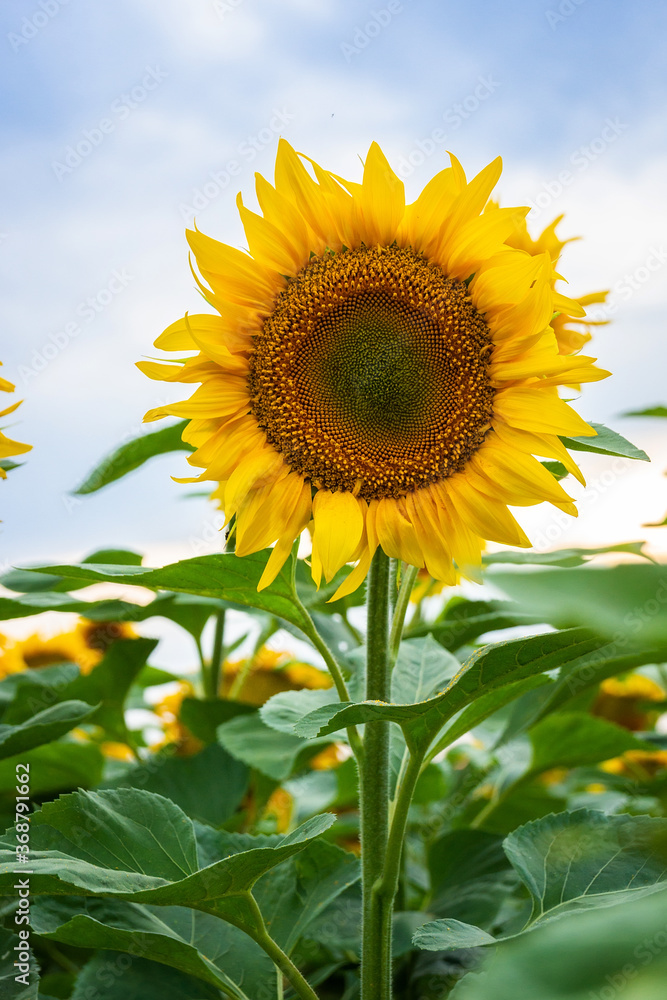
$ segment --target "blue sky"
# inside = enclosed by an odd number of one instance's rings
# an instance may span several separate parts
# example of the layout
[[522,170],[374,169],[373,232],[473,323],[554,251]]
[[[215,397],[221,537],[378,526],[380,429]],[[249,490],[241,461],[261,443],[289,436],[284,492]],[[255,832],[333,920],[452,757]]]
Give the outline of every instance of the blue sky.
[[403,174],[412,197],[454,151],[470,176],[500,152],[506,163],[498,192],[504,204],[532,204],[536,230],[564,211],[562,234],[586,236],[567,249],[562,268],[575,294],[611,286],[615,321],[597,334],[594,352],[615,377],[587,388],[579,409],[589,419],[609,422],[652,453],[652,467],[592,458],[584,462],[590,481],[578,523],[557,524],[549,508],[525,512],[523,520],[545,545],[615,542],[647,535],[655,551],[667,550],[666,529],[640,530],[641,521],[658,520],[667,506],[666,453],[659,423],[617,419],[624,410],[667,401],[664,344],[667,154],[664,122],[667,9],[661,4],[591,0],[528,0],[502,6],[477,0],[457,5],[429,0],[273,0],[93,0],[13,0],[0,11],[2,114],[0,242],[3,375],[14,381],[24,401],[11,432],[34,445],[25,465],[0,484],[0,564],[79,557],[96,546],[123,545],[146,551],[152,561],[216,550],[216,515],[204,499],[188,500],[169,476],[185,474],[181,456],[166,457],[100,494],[74,501],[68,493],[103,455],[140,431],[143,411],[179,394],[147,380],[134,366],[166,324],[198,306],[183,231],[196,205],[199,228],[229,243],[244,245],[234,199],[239,189],[251,204],[254,170],[270,175],[279,134],[331,169],[354,178],[371,140],[377,139]]

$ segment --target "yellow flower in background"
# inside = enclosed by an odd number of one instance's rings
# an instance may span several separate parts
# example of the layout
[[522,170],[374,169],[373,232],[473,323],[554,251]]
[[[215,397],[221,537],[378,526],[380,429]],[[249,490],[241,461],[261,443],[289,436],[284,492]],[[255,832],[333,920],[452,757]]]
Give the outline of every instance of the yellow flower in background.
[[170,364],[145,361],[138,366],[155,380],[202,383],[190,399],[150,410],[147,421],[171,415],[190,419],[183,438],[195,448],[189,463],[203,471],[195,481],[220,483],[215,493],[228,519],[236,518],[236,553],[242,557],[276,542],[259,585],[263,589],[276,577],[301,531],[313,520],[312,574],[317,585],[349,562],[358,562],[335,596],[353,591],[363,581],[377,546],[448,584],[479,566],[484,539],[523,547],[531,544],[507,507],[549,502],[572,515],[577,513],[569,495],[534,456],[557,459],[581,480],[581,474],[557,435],[591,435],[595,432],[559,397],[558,389],[605,377],[589,357],[562,356],[551,321],[555,312],[582,319],[584,307],[554,290],[555,272],[549,251],[533,254],[507,244],[526,209],[485,207],[502,170],[499,157],[469,182],[458,160],[433,178],[415,202],[406,206],[403,186],[375,142],[368,151],[361,183],[345,181],[297,153],[281,139],[276,160],[275,186],[257,176],[258,215],[238,201],[250,254],[220,243],[195,230],[187,235],[201,275],[200,289],[217,314],[184,316],[156,340],[157,348],[191,354]]
[[259,650],[249,665],[247,660],[232,661],[224,663],[221,690],[222,697],[228,696],[239,674],[245,673],[245,679],[236,694],[238,700],[257,706],[264,704],[273,695],[283,691],[305,689],[327,689],[333,685],[329,675],[309,664],[293,661],[288,653],[272,650],[264,646]]
[[[534,256],[547,252],[555,268],[565,245],[580,238],[574,237],[562,240],[556,235],[555,229],[563,219],[563,214],[554,219],[535,240],[529,234],[525,217],[517,216],[515,220],[515,230],[506,241],[508,245],[524,251]],[[559,353],[566,355],[578,352],[591,338],[590,327],[606,325],[609,320],[599,320],[581,319],[581,312],[572,315],[563,307],[552,319],[550,324],[556,337]],[[572,300],[583,309],[593,304],[604,303],[608,294],[607,290],[587,294]],[[553,282],[559,278],[554,271]]]
[[162,722],[164,731],[164,738],[150,748],[155,751],[168,746],[173,746],[177,756],[191,756],[199,752],[204,746],[203,742],[193,735],[181,720],[180,715],[182,703],[185,698],[194,697],[195,693],[193,685],[187,681],[180,681],[177,690],[164,698],[152,709]]
[[[6,436],[0,428],[0,478],[6,478],[6,472],[2,465],[2,460],[11,458],[18,455],[23,454],[31,450],[32,446],[15,441]],[[15,387],[12,383],[3,378],[0,378],[0,391],[12,393]],[[0,418],[7,416],[17,409],[21,401],[19,401],[0,411]]]
[[667,769],[667,751],[661,750],[652,751],[636,750],[629,750],[619,757],[611,759],[602,763],[599,768],[608,773],[633,778],[637,780],[647,781],[654,777],[661,771]]
[[593,715],[606,719],[632,731],[642,731],[651,729],[655,724],[660,712],[647,706],[647,702],[664,702],[667,695],[661,686],[649,678],[634,672],[625,677],[611,677],[601,683],[599,692],[591,710]]
[[47,638],[35,633],[23,640],[11,640],[6,637],[0,637],[0,678],[28,669],[35,669],[65,662],[77,663],[82,674],[88,674],[100,662],[110,645],[117,639],[134,637],[136,633],[129,624],[114,622],[97,622],[81,619],[73,630]]

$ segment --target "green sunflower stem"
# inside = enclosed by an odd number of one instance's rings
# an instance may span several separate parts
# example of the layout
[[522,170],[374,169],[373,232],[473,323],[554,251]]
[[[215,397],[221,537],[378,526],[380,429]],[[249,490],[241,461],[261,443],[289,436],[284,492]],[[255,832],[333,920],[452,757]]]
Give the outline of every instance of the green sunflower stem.
[[215,627],[213,647],[210,665],[204,676],[205,688],[205,693],[208,698],[217,698],[219,693],[224,647],[225,609],[223,608],[217,613]]
[[391,662],[392,666],[396,661],[403,632],[405,618],[410,598],[418,573],[418,567],[407,565],[402,575],[396,603],[393,614],[389,644]]
[[[382,881],[389,830],[389,803],[390,781],[389,749],[390,733],[388,722],[370,722],[365,725],[363,758],[360,765],[360,807],[362,862],[362,929],[361,1000],[391,1000],[392,993],[391,902],[387,913],[388,896],[377,893]],[[368,582],[368,603],[366,699],[389,702],[390,698],[389,603],[390,561],[379,547],[372,561]]]

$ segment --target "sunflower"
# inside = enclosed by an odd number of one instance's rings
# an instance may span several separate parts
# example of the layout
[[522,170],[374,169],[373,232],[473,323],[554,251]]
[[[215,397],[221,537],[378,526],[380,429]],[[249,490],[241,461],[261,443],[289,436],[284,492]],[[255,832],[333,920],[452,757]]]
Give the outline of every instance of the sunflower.
[[218,314],[188,315],[170,326],[156,341],[157,348],[192,353],[171,363],[139,362],[145,374],[159,380],[202,383],[190,399],[148,411],[148,422],[168,415],[190,418],[183,437],[195,449],[188,461],[202,472],[194,481],[218,482],[215,494],[228,519],[236,518],[236,553],[242,556],[275,544],[258,587],[266,587],[276,577],[301,531],[313,520],[312,575],[317,585],[349,562],[358,563],[334,596],[350,593],[363,581],[376,548],[426,571],[439,582],[450,583],[480,564],[483,539],[524,547],[531,544],[507,507],[547,502],[576,515],[572,499],[535,456],[560,460],[580,481],[584,480],[558,436],[593,435],[595,431],[559,397],[558,389],[606,377],[587,357],[561,356],[551,320],[555,312],[582,318],[584,307],[554,290],[555,272],[549,252],[533,254],[506,244],[527,209],[485,207],[502,170],[499,157],[468,182],[458,160],[435,176],[413,204],[405,204],[404,188],[376,143],[371,144],[360,183],[345,181],[280,141],[273,184],[257,176],[258,215],[237,199],[250,253],[217,242],[196,229],[186,234],[202,278],[195,276],[204,297]]
[[271,697],[279,692],[306,689],[328,689],[332,684],[330,676],[312,665],[292,660],[289,653],[262,647],[251,660],[228,661],[224,663],[221,690],[222,697],[228,696],[241,674],[244,678],[235,693],[239,700],[258,706],[263,704]]
[[[4,466],[4,460],[27,452],[31,450],[32,446],[15,441],[9,438],[0,429],[0,478],[6,478],[6,470]],[[0,391],[12,393],[15,387],[12,383],[0,377]],[[18,408],[20,400],[12,405],[0,411],[0,418],[7,416]]]
[[84,675],[90,673],[101,660],[112,642],[120,638],[130,638],[137,635],[129,624],[114,622],[95,622],[81,618],[73,630],[46,638],[36,633],[23,640],[13,641],[0,636],[0,678],[29,669],[35,669],[66,662],[76,663]]
[[649,678],[637,673],[632,673],[622,678],[618,677],[608,678],[601,683],[599,691],[591,710],[593,715],[609,720],[631,731],[642,731],[652,729],[660,713],[659,708],[650,708],[650,703],[664,703],[667,698],[667,694],[661,686]]

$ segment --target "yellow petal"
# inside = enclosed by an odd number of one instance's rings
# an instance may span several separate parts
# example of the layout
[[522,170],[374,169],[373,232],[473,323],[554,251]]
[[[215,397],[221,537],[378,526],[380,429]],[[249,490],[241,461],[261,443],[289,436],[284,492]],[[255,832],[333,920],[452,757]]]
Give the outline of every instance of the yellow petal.
[[286,522],[285,529],[273,549],[258,585],[258,591],[263,590],[273,582],[290,554],[293,543],[309,523],[311,515],[311,486],[309,482],[303,482],[298,500],[290,516]]
[[343,565],[351,560],[362,536],[364,525],[364,518],[362,504],[351,492],[320,490],[314,495],[313,512],[314,528],[312,558],[312,570],[313,578],[318,586],[322,571],[328,583]]
[[405,195],[403,183],[393,171],[378,144],[373,141],[365,161],[362,188],[357,202],[363,223],[364,242],[368,244],[377,244],[388,246],[393,242],[405,210]]
[[453,505],[463,519],[480,538],[508,545],[523,547],[530,547],[531,543],[514,517],[504,504],[497,499],[487,495],[473,487],[463,472],[445,479],[441,485],[450,495]]
[[550,388],[541,389],[539,383],[530,387],[511,387],[497,392],[493,404],[495,412],[509,425],[533,432],[571,436],[595,436],[595,431]]
[[424,560],[414,527],[407,514],[405,499],[384,498],[377,502],[376,513],[376,529],[379,542],[384,552],[390,557],[402,560],[420,568],[424,567]]
[[407,495],[406,500],[407,514],[414,528],[427,570],[435,579],[450,585],[455,585],[457,578],[452,562],[451,552],[444,538],[433,498],[429,490],[421,489]]
[[359,561],[347,576],[327,603],[332,603],[356,591],[366,578],[369,571],[371,562],[378,545],[378,539],[375,527],[375,516],[377,508],[377,501],[371,501],[366,512],[364,531],[361,544],[362,549],[359,553]]

